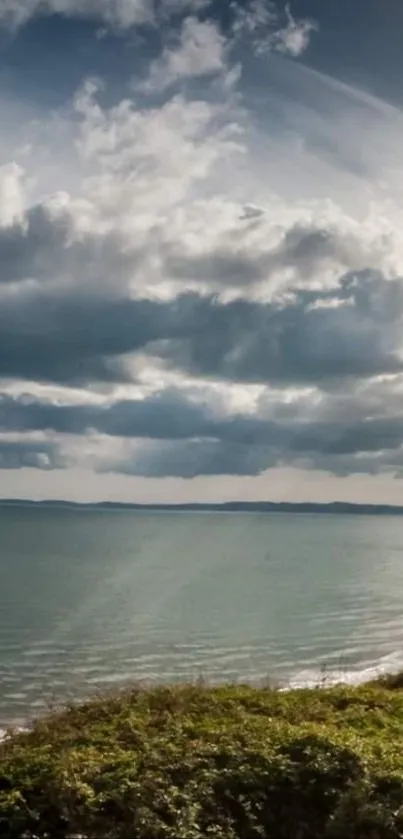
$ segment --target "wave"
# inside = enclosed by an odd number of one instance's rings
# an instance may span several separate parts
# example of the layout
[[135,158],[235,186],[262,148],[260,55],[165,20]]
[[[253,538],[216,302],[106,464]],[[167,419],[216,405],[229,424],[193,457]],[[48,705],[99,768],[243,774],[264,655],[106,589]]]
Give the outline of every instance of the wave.
[[16,727],[11,727],[8,729],[0,728],[0,742],[4,741],[9,735],[10,737],[10,730],[14,733],[20,733],[26,731],[28,731],[28,728],[20,726]]
[[359,668],[345,669],[341,666],[337,668],[307,669],[301,670],[289,678],[287,684],[286,689],[292,689],[316,687],[331,687],[339,684],[358,685],[368,682],[389,674],[393,674],[403,670],[403,654],[400,652],[393,652],[386,655],[375,661],[367,662]]
[[[403,652],[397,651],[371,658],[367,657],[353,665],[343,662],[342,654],[334,664],[309,661],[299,669],[293,667],[291,662],[285,663],[275,673],[265,673],[259,662],[246,673],[239,672],[236,654],[233,668],[228,666],[231,662],[230,648],[226,647],[221,649],[213,667],[206,668],[206,662],[203,656],[196,662],[185,658],[179,667],[177,661],[165,662],[164,672],[159,672],[159,668],[155,666],[154,656],[144,656],[144,661],[139,660],[137,668],[123,668],[124,662],[120,662],[121,668],[113,672],[106,668],[94,675],[93,668],[83,668],[83,675],[87,672],[87,678],[74,691],[62,679],[58,699],[62,702],[62,694],[75,695],[77,702],[82,701],[96,690],[108,689],[112,686],[128,685],[132,682],[135,670],[138,680],[146,686],[164,682],[194,681],[201,676],[206,684],[216,685],[228,682],[237,683],[241,682],[253,684],[257,687],[270,684],[277,685],[280,691],[287,690],[319,687],[327,688],[340,684],[357,685],[372,681],[382,676],[403,671]],[[46,704],[42,699],[38,700],[36,691],[29,695],[29,688],[40,688],[40,683],[25,683],[26,693],[11,694],[7,697],[11,700],[26,698],[24,702],[19,703],[18,713],[14,717],[15,726],[13,731],[27,731],[28,720],[46,713]],[[11,706],[8,713],[1,720],[4,727],[0,727],[0,743],[8,736],[7,724],[13,725]]]

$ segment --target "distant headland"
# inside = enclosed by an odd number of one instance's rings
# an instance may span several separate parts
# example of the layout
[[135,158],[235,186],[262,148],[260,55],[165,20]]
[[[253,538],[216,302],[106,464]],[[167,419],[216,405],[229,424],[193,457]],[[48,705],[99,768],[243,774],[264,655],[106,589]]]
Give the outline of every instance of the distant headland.
[[73,509],[102,510],[123,510],[143,512],[176,512],[259,513],[259,514],[272,513],[351,515],[376,515],[403,516],[403,506],[365,504],[341,502],[324,503],[304,502],[297,503],[291,502],[259,502],[233,501],[221,503],[144,504],[139,504],[124,502],[101,502],[83,503],[60,500],[43,500],[39,501],[19,499],[0,499],[0,507],[19,507]]

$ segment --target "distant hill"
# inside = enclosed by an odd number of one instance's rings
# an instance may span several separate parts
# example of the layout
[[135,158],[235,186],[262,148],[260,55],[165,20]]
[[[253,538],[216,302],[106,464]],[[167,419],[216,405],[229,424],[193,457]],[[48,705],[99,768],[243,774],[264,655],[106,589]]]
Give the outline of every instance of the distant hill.
[[264,514],[265,513],[277,513],[351,515],[381,515],[398,516],[403,515],[403,507],[390,505],[354,504],[342,502],[336,502],[325,504],[306,502],[300,503],[278,502],[248,502],[236,501],[219,504],[198,503],[186,504],[137,504],[113,502],[104,502],[84,504],[60,500],[49,500],[39,501],[12,499],[0,499],[0,507],[18,507],[74,509],[107,510],[120,510],[174,512],[201,512],[236,513],[243,512]]

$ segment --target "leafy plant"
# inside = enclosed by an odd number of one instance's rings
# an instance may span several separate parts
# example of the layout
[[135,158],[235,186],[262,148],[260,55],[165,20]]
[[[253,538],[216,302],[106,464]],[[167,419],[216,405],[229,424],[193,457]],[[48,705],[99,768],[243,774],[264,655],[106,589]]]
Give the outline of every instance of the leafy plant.
[[105,696],[77,707],[72,706],[37,722],[29,732],[11,734],[0,746],[0,836],[5,839],[178,839],[376,839],[401,839],[403,835],[403,692],[397,679],[355,688],[345,687],[284,692],[241,686],[208,687],[201,684],[143,690],[137,688],[117,696]]

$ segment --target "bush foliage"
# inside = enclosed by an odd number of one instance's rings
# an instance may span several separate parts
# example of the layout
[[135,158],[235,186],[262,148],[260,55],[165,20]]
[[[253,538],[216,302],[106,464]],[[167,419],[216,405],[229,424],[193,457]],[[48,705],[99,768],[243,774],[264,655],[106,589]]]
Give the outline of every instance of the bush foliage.
[[150,689],[135,689],[118,696],[107,696],[57,713],[37,722],[29,732],[11,734],[0,746],[0,836],[5,839],[70,839],[77,836],[86,839],[283,839],[396,839],[403,836],[403,702],[402,679],[355,688],[345,687],[284,692],[245,686],[211,688],[199,685]]

